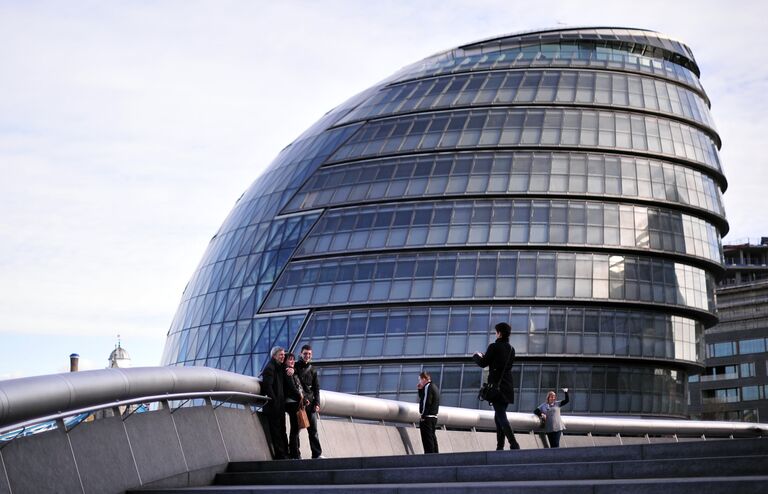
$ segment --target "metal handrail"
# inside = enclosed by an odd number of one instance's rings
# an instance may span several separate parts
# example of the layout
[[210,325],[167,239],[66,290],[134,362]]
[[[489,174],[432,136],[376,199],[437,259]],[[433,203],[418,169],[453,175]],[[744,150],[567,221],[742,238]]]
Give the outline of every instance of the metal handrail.
[[91,414],[103,410],[130,405],[148,403],[199,398],[222,398],[219,401],[243,404],[253,404],[260,405],[265,403],[270,399],[266,396],[232,391],[215,391],[211,392],[181,393],[148,396],[100,404],[83,408],[64,411],[49,415],[34,418],[0,428],[0,435],[40,424],[86,413]]
[[[561,417],[569,432],[587,434],[664,435],[725,437],[745,437],[768,436],[768,424],[718,421],[697,421],[673,419],[652,419],[582,416],[566,414]],[[419,423],[418,404],[325,391],[321,391],[321,412],[327,415],[359,419],[400,423]],[[450,428],[495,430],[494,412],[485,410],[470,409],[440,406],[438,414],[438,423]],[[539,418],[532,413],[508,412],[507,416],[513,429],[520,431],[541,431]]]
[[39,420],[43,416],[73,415],[73,411],[94,409],[105,405],[131,401],[135,402],[148,401],[147,397],[185,394],[202,396],[220,392],[231,394],[236,393],[258,396],[260,392],[260,384],[256,378],[217,369],[202,367],[140,367],[125,369],[107,369],[48,375],[0,381],[0,427],[4,430],[16,424]]
[[[92,411],[137,403],[206,397],[229,397],[229,401],[262,404],[268,399],[260,394],[260,383],[255,378],[216,369],[200,367],[145,367],[129,369],[109,369],[0,381],[0,432]],[[715,421],[700,421],[582,416],[566,414],[562,418],[569,432],[588,434],[665,435],[727,437],[745,437],[768,436],[768,424]],[[327,391],[322,391],[319,395],[322,415],[409,424],[418,423],[419,417],[417,404]],[[437,423],[450,428],[491,430],[495,428],[492,411],[440,406]],[[531,413],[507,413],[513,428],[520,431],[537,431],[540,427],[539,419]]]

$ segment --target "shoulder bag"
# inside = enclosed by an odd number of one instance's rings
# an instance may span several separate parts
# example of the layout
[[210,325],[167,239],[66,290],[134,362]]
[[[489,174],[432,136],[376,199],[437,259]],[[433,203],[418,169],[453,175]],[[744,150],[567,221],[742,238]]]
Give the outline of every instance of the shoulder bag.
[[498,382],[494,383],[487,382],[483,384],[478,393],[478,399],[481,401],[486,401],[490,402],[497,401],[501,396],[500,385],[508,362],[512,354],[511,348],[510,351],[503,367],[502,368]]
[[310,423],[306,412],[305,407],[299,407],[297,414],[297,421],[299,429],[305,429],[309,427]]

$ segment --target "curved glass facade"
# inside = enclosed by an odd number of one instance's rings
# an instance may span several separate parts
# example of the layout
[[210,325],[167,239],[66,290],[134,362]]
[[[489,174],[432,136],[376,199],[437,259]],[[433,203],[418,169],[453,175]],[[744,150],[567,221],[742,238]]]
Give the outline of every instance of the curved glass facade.
[[458,252],[364,256],[347,256],[308,261],[296,261],[289,264],[270,293],[262,308],[266,311],[362,303],[391,302],[490,300],[507,299],[517,301],[530,298],[568,300],[608,300],[663,304],[714,312],[714,279],[700,268],[651,257],[564,252],[514,252]]
[[406,248],[410,249],[470,246],[525,246],[533,244],[556,246],[588,246],[593,249],[607,246],[685,254],[700,257],[716,264],[720,263],[720,244],[716,227],[696,217],[677,211],[636,205],[575,200],[547,200],[513,199],[509,200],[456,200],[413,202],[338,209],[325,215],[297,251],[297,257],[315,256],[330,253]]
[[677,359],[696,362],[702,357],[696,344],[696,332],[701,330],[701,325],[689,318],[659,314],[651,311],[575,307],[509,306],[455,306],[446,307],[415,307],[322,311],[315,311],[307,324],[303,338],[328,359],[397,359],[403,355],[433,357],[462,357],[488,342],[488,325],[495,320],[510,321],[513,325],[511,341],[517,352],[530,355],[557,356],[578,354],[659,359]]
[[335,162],[402,153],[489,147],[499,148],[512,147],[573,147],[579,149],[597,148],[606,150],[668,156],[708,167],[720,173],[720,165],[716,145],[707,133],[690,125],[659,117],[614,111],[571,109],[509,108],[450,111],[412,115],[373,121],[365,125],[334,154],[331,161]]
[[367,202],[436,196],[499,195],[558,195],[615,198],[624,197],[643,202],[663,203],[671,201],[673,207],[705,209],[696,214],[712,213],[725,223],[721,192],[713,178],[702,172],[680,165],[657,160],[620,155],[572,152],[566,153],[532,152],[474,152],[470,153],[442,153],[371,160],[324,168],[317,171],[291,200],[286,209],[293,211]]
[[168,334],[163,360],[165,365],[205,365],[258,376],[273,344],[292,348],[311,343],[324,389],[415,401],[414,378],[423,367],[431,371],[447,406],[476,407],[482,372],[468,356],[487,347],[494,323],[510,321],[517,358],[514,370],[519,399],[512,409],[528,412],[550,388],[571,387],[574,413],[685,416],[687,376],[703,366],[702,333],[716,318],[713,281],[722,269],[721,237],[728,229],[720,196],[726,185],[718,154],[720,142],[692,53],[684,44],[654,32],[628,29],[590,28],[543,31],[493,38],[444,52],[410,66],[331,111],[287,148],[242,196],[213,239],[189,283]]
[[[685,383],[680,379],[684,374],[673,370],[637,365],[596,363],[587,365],[560,362],[544,363],[526,361],[515,366],[513,370],[516,392],[516,409],[528,412],[536,407],[549,390],[570,386],[571,400],[569,406],[581,414],[614,415],[684,415],[686,408],[684,398]],[[483,379],[480,369],[473,363],[418,364],[340,365],[336,363],[323,368],[323,386],[344,392],[362,394],[375,394],[379,397],[417,403],[418,396],[412,389],[413,375],[424,369],[430,372],[434,381],[441,383],[441,405],[477,408],[477,391]]]
[[714,131],[714,123],[708,110],[707,102],[694,91],[674,83],[642,76],[594,71],[558,70],[527,70],[512,72],[493,72],[445,76],[393,85],[350,113],[343,121],[362,120],[373,117],[418,111],[482,105],[543,104],[604,106],[632,109],[645,112],[659,112],[678,118],[684,118]]

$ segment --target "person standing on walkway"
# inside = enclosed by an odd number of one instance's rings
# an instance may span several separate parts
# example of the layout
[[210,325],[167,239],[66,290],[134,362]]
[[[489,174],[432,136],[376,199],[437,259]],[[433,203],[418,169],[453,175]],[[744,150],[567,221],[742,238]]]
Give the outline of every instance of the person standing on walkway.
[[317,414],[320,410],[320,388],[316,369],[310,363],[313,355],[311,346],[304,344],[301,349],[300,358],[295,367],[303,388],[305,406],[310,426],[307,428],[312,458],[322,458],[322,450],[318,436],[317,421]]
[[506,414],[509,403],[514,403],[513,377],[511,371],[514,361],[515,351],[509,342],[511,327],[505,322],[495,324],[496,340],[489,345],[485,353],[477,352],[472,357],[474,362],[482,368],[489,367],[488,383],[498,383],[499,396],[490,401],[495,413],[494,418],[496,426],[497,450],[504,450],[505,437],[510,445],[510,449],[520,449],[510,425]]
[[419,380],[417,385],[419,400],[420,423],[419,427],[424,451],[425,454],[435,453],[439,453],[436,435],[436,429],[439,406],[439,391],[436,385],[432,383],[431,376],[428,372],[422,371],[419,375]]
[[262,409],[267,421],[269,437],[273,452],[273,459],[287,459],[288,445],[286,432],[285,413],[286,413],[284,387],[285,379],[285,371],[284,367],[285,351],[282,347],[276,346],[270,351],[271,359],[262,372],[261,392],[271,399]]
[[569,403],[569,399],[568,388],[562,388],[565,395],[564,400],[558,401],[555,391],[549,391],[546,398],[546,401],[537,407],[534,412],[542,421],[544,425],[546,434],[550,448],[559,448],[560,439],[563,432],[566,428],[562,421],[560,413],[560,408]]
[[290,353],[285,356],[285,389],[286,411],[289,417],[290,429],[288,441],[288,457],[291,459],[301,459],[299,445],[299,427],[297,414],[300,408],[304,406],[304,401],[303,388],[295,368],[295,358],[294,354]]

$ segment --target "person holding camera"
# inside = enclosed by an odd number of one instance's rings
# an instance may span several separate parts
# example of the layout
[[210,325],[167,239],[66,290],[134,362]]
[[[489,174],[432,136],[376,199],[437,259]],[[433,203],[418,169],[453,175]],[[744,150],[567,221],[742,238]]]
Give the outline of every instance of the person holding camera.
[[546,398],[546,401],[537,407],[534,412],[540,419],[544,427],[550,448],[559,448],[560,439],[563,432],[566,428],[561,418],[560,411],[561,407],[569,403],[569,399],[568,388],[561,388],[565,395],[564,400],[558,401],[555,391],[549,391]]
[[489,367],[488,380],[489,384],[493,383],[498,390],[497,396],[488,398],[495,412],[494,419],[496,427],[497,445],[496,450],[504,450],[505,437],[510,445],[510,449],[520,449],[507,417],[507,408],[510,403],[514,403],[514,394],[512,369],[515,353],[514,348],[510,345],[509,340],[511,333],[511,326],[505,322],[495,324],[496,340],[489,345],[485,353],[477,352],[472,357],[474,362],[482,368]]

